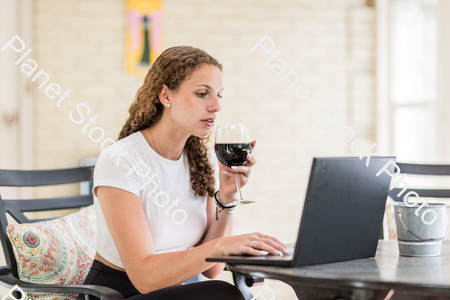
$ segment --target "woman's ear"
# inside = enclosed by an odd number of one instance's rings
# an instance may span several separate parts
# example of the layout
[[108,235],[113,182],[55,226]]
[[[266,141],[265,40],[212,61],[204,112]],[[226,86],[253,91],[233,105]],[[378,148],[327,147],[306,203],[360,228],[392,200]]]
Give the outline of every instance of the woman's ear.
[[166,84],[162,84],[162,88],[158,96],[159,96],[160,102],[165,106],[170,106],[171,102],[169,97],[169,93],[170,91]]

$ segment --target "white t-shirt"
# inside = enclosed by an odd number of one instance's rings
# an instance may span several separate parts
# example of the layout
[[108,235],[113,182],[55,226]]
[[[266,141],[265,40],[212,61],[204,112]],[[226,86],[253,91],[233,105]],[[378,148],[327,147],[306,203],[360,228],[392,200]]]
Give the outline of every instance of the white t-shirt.
[[[105,186],[119,188],[137,195],[141,200],[147,222],[152,236],[155,253],[160,253],[185,250],[197,244],[205,232],[207,219],[206,208],[207,196],[196,196],[191,186],[188,158],[185,150],[177,161],[169,160],[156,153],[149,145],[141,133],[137,132],[127,137],[122,139],[103,150],[96,164],[94,174],[94,206],[97,217],[98,234],[97,251],[104,258],[115,265],[124,268],[124,267],[105,220],[96,192],[96,187]],[[219,185],[218,172],[218,163],[214,153],[209,152],[209,158],[215,172],[216,186],[216,191]]]

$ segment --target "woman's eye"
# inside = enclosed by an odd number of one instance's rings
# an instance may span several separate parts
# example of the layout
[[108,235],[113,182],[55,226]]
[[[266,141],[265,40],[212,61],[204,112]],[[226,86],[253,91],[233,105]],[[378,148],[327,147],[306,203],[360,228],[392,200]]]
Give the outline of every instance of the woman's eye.
[[200,97],[205,97],[206,95],[206,93],[198,93],[196,94]]
[[222,99],[222,95],[218,95],[216,96],[220,99]]

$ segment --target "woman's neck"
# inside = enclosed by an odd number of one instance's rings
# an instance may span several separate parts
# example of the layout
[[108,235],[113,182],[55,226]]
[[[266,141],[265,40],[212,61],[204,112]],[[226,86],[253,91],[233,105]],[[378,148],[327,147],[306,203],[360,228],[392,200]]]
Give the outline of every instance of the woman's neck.
[[180,157],[185,146],[188,137],[179,133],[170,126],[170,124],[164,124],[161,119],[160,121],[148,128],[143,130],[142,132],[147,141],[152,148],[156,152],[161,156],[167,159],[172,160],[178,160]]

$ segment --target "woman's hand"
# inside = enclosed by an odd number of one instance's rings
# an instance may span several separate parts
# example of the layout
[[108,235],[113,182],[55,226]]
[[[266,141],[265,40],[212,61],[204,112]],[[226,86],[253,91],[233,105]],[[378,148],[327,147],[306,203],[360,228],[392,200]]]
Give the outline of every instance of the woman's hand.
[[236,181],[234,173],[236,172],[239,174],[240,186],[241,188],[246,185],[249,179],[251,172],[252,166],[256,164],[256,159],[253,153],[255,148],[256,141],[255,140],[250,143],[252,147],[252,154],[247,154],[247,161],[244,166],[235,167],[231,168],[224,165],[219,161],[219,172],[220,188],[219,197],[225,204],[230,203],[236,199],[235,195],[237,191]]
[[216,242],[215,253],[214,255],[220,256],[229,255],[242,255],[244,254],[256,256],[261,256],[266,254],[262,251],[266,251],[274,255],[282,255],[293,254],[282,242],[280,242],[277,238],[257,232],[253,233],[235,236],[230,236],[217,239],[211,242]]

